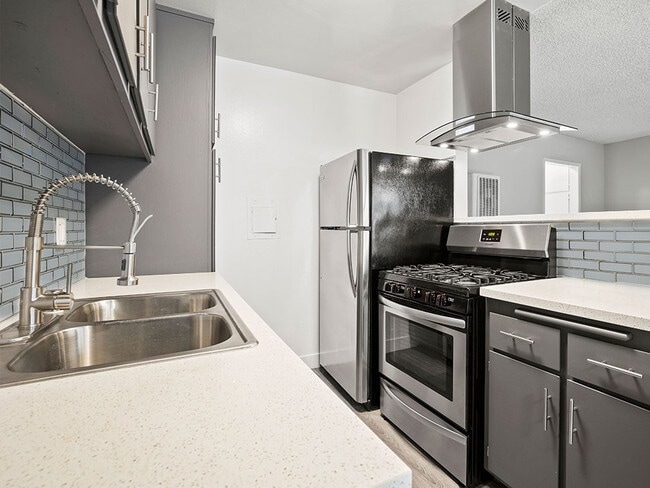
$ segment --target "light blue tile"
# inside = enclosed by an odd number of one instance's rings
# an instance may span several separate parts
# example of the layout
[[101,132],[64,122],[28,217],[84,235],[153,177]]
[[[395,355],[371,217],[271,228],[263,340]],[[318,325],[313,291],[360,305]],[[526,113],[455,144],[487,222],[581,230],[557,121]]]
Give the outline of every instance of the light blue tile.
[[634,243],[633,248],[634,252],[649,253],[650,253],[650,243]]
[[598,250],[599,248],[599,243],[594,241],[570,241],[570,249],[594,250]]
[[620,231],[616,231],[616,240],[621,241],[650,241],[650,232],[638,231],[630,232]]
[[558,275],[560,276],[564,276],[578,278],[584,278],[584,270],[580,269],[566,268],[559,268],[558,271]]
[[637,274],[645,274],[650,275],[650,265],[635,265],[634,268],[634,273]]
[[583,238],[583,232],[579,231],[558,231],[557,234],[557,239],[570,240],[582,240]]
[[8,267],[17,265],[23,263],[23,250],[15,250],[13,251],[6,251],[2,252],[2,267]]
[[632,222],[628,221],[607,221],[601,222],[599,226],[601,230],[632,230],[633,228]]
[[583,257],[583,251],[579,250],[557,250],[555,255],[559,258],[570,258],[579,259]]
[[600,250],[604,251],[623,252],[631,252],[634,250],[634,246],[632,243],[616,242],[600,242]]
[[556,241],[556,249],[569,249],[569,241],[562,240],[560,241]]
[[584,239],[587,240],[609,241],[613,241],[615,237],[615,233],[612,231],[611,232],[607,231],[588,232],[584,232]]
[[650,220],[645,220],[647,221],[637,221],[633,222],[633,226],[635,230],[650,230]]
[[12,316],[13,312],[12,304],[13,303],[10,302],[0,305],[0,320],[4,320]]
[[616,281],[616,275],[613,273],[608,273],[596,271],[585,271],[584,276],[587,279],[592,279],[601,281],[614,282]]
[[599,264],[597,261],[575,260],[570,260],[570,267],[575,268],[585,269],[598,270],[599,268]]
[[602,261],[614,261],[614,257],[615,257],[614,253],[600,252],[587,251],[583,254],[585,259]]
[[572,231],[587,230],[591,231],[595,231],[599,230],[598,222],[569,222],[569,229]]
[[635,254],[617,253],[615,258],[617,262],[631,263],[650,264],[650,254]]
[[600,262],[600,270],[605,271],[618,272],[627,273],[631,273],[633,270],[633,264],[618,263]]
[[617,274],[617,281],[622,282],[629,283],[646,285],[650,285],[650,276],[643,275],[629,274],[631,275],[625,274]]

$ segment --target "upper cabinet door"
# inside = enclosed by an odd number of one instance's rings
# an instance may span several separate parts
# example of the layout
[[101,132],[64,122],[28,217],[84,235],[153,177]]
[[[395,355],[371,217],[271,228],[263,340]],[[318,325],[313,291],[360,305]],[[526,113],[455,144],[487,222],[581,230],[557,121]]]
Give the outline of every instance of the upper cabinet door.
[[143,134],[152,154],[155,154],[155,127],[158,116],[159,97],[160,89],[156,74],[156,12],[154,0],[139,0],[139,39],[138,90],[142,112]]
[[118,0],[105,0],[105,9],[109,27],[113,36],[114,42],[127,82],[132,86],[136,86],[136,77],[138,64],[136,55],[139,50],[139,37],[136,28],[138,25],[138,6],[139,0]]

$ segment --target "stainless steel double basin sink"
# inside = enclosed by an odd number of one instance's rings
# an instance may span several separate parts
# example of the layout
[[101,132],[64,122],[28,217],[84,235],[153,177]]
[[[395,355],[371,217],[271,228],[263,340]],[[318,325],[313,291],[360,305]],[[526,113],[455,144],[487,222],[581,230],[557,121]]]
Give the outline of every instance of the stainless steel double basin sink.
[[39,380],[51,377],[80,373],[105,368],[112,368],[197,354],[247,347],[257,344],[257,340],[235,312],[219,290],[194,291],[113,297],[83,300],[78,300],[70,312],[57,318],[37,332],[25,343],[0,345],[0,386]]

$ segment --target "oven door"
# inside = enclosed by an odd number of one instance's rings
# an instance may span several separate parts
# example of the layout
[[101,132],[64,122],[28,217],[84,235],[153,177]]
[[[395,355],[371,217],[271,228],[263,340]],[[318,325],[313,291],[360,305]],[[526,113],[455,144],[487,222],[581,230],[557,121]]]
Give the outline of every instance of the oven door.
[[416,398],[461,427],[466,428],[466,376],[467,370],[465,320],[424,311],[399,304],[380,296],[379,301],[379,372]]

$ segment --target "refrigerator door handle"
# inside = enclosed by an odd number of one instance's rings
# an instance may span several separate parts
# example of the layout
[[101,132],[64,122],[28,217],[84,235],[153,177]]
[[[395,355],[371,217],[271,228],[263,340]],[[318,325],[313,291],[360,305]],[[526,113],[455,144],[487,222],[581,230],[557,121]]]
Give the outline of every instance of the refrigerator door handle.
[[346,212],[346,227],[350,227],[351,224],[350,219],[350,214],[351,212],[353,187],[354,179],[357,178],[358,180],[358,164],[356,160],[354,160],[349,178],[348,185],[347,193]]
[[354,275],[354,271],[352,262],[351,243],[351,238],[354,231],[348,228],[346,231],[347,237],[346,235],[347,245],[347,255],[348,269],[350,284],[352,289],[353,295],[356,299],[357,295],[357,279]]

